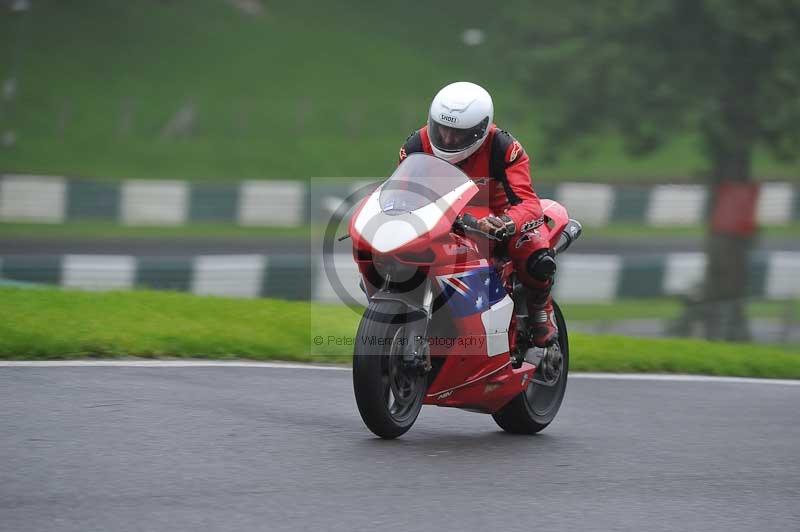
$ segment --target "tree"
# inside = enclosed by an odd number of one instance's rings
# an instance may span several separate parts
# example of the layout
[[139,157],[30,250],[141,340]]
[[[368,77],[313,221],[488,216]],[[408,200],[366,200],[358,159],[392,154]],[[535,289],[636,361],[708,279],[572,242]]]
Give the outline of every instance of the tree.
[[712,338],[743,339],[748,336],[743,310],[750,251],[755,233],[755,202],[758,190],[752,183],[752,156],[756,146],[765,145],[780,158],[794,157],[800,147],[800,2],[794,0],[603,0],[591,2],[561,0],[541,3],[532,9],[525,1],[508,6],[507,32],[516,73],[532,92],[553,102],[545,126],[547,145],[552,151],[585,135],[617,130],[625,140],[627,149],[634,155],[650,153],[677,135],[692,133],[700,138],[709,168],[706,176],[711,192],[707,245],[708,259],[704,298],[708,305],[706,332]]

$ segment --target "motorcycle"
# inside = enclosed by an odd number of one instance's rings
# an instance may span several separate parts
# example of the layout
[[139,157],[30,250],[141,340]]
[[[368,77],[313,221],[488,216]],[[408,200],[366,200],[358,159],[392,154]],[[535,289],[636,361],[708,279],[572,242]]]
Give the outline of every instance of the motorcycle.
[[[490,212],[487,206],[474,201],[480,187],[460,169],[431,155],[417,153],[409,155],[386,181],[358,204],[348,227],[354,257],[368,301],[354,341],[353,382],[357,407],[364,422],[375,435],[387,439],[396,438],[411,428],[424,404],[451,407],[491,414],[499,426],[510,433],[533,434],[545,429],[555,418],[565,394],[569,364],[569,344],[566,324],[559,306],[553,303],[559,335],[552,347],[541,349],[531,345],[524,285],[519,282],[501,242],[492,241],[492,235],[481,232],[476,221]],[[581,233],[580,223],[570,219],[565,208],[553,200],[542,200],[544,224],[534,229],[547,238],[556,254],[564,252]]]

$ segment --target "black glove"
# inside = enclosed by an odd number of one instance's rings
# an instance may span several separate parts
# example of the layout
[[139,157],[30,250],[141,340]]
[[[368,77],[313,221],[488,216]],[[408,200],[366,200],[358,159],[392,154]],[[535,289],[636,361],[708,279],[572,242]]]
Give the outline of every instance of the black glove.
[[509,216],[505,215],[498,216],[490,215],[478,220],[478,225],[481,231],[485,233],[494,240],[503,241],[515,234],[516,230],[515,224]]

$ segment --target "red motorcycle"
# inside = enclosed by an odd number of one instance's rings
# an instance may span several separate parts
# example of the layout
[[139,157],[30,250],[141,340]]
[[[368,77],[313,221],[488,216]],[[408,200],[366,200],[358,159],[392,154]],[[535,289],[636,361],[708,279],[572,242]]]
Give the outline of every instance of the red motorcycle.
[[[528,332],[524,287],[519,283],[502,245],[478,229],[477,219],[489,213],[488,207],[471,203],[480,188],[458,168],[430,155],[419,153],[410,155],[380,187],[360,202],[349,223],[349,234],[353,241],[353,252],[369,302],[356,334],[353,362],[353,381],[357,407],[366,426],[380,438],[395,438],[406,432],[414,423],[423,404],[460,408],[492,415],[497,424],[507,432],[529,434],[540,432],[554,420],[565,394],[569,362],[569,348],[566,324],[558,306],[554,305],[559,334],[557,342],[549,349],[534,348]],[[536,229],[547,237],[556,253],[563,252],[581,233],[580,223],[569,219],[566,209],[555,201],[542,200],[545,224]]]

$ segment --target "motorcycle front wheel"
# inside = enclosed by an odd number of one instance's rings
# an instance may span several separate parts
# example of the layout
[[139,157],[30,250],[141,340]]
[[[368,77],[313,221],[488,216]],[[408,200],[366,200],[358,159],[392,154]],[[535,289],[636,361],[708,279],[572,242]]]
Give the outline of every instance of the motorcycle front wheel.
[[425,375],[421,374],[418,369],[406,367],[403,363],[403,354],[410,349],[414,349],[413,322],[420,316],[408,313],[406,305],[395,301],[372,301],[363,316],[356,335],[353,360],[353,382],[355,398],[362,420],[375,435],[385,439],[397,438],[410,429],[419,414],[427,388]]
[[557,342],[555,346],[558,350],[542,361],[534,374],[534,381],[529,384],[526,390],[518,395],[507,405],[493,415],[495,422],[505,431],[517,434],[535,434],[547,427],[555,417],[565,396],[569,363],[569,348],[567,328],[563,315],[558,305],[554,302],[554,312],[559,333]]

